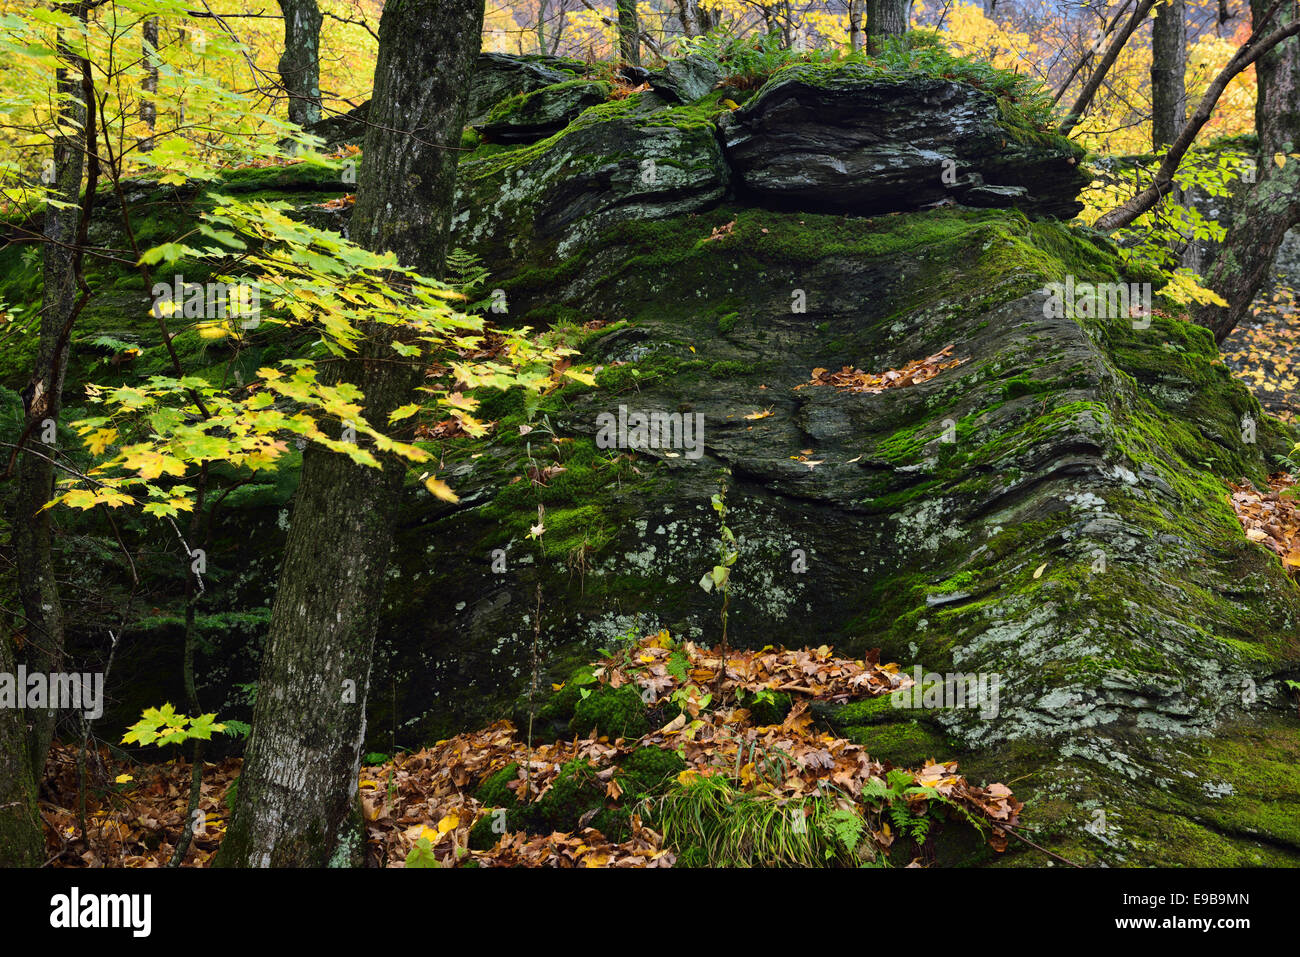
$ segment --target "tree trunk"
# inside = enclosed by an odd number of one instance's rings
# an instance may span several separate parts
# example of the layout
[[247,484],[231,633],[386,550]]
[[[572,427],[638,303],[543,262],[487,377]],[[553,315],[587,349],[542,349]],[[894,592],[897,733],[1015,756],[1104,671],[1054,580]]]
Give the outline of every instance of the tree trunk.
[[[249,742],[233,818],[217,859],[220,866],[315,866],[357,863],[361,849],[357,787],[372,651],[392,536],[391,505],[406,469],[395,463],[382,471],[353,464],[349,458],[314,446],[307,450],[270,623]],[[356,241],[373,250],[392,250],[400,263],[437,276],[444,265],[455,182],[456,148],[467,116],[469,80],[480,45],[484,0],[389,0],[382,14],[370,120],[352,229]],[[419,371],[390,360],[394,326],[371,329],[365,357],[344,364],[340,376],[363,389],[367,418],[378,428],[387,428],[389,411],[410,399]]]
[[279,0],[284,20],[284,49],[278,65],[281,83],[288,98],[288,119],[299,126],[307,126],[321,119],[321,95],[319,85],[319,48],[322,19],[316,0]]
[[851,52],[855,53],[861,50],[863,34],[862,27],[862,0],[847,0],[847,10],[849,26],[849,43]]
[[[1256,125],[1260,143],[1256,184],[1240,197],[1233,214],[1233,224],[1204,276],[1205,283],[1229,302],[1229,306],[1204,306],[1196,309],[1195,321],[1211,329],[1217,341],[1223,342],[1248,313],[1251,305],[1271,273],[1278,248],[1288,230],[1300,223],[1300,162],[1289,156],[1280,169],[1274,159],[1276,154],[1295,153],[1300,145],[1300,37],[1293,36],[1276,45],[1256,61],[1257,92]],[[1262,0],[1252,0],[1252,14],[1257,23],[1271,4]]]
[[145,123],[148,134],[140,140],[140,151],[145,152],[151,151],[154,146],[154,135],[156,124],[156,104],[151,96],[156,93],[158,81],[158,63],[157,50],[159,39],[159,22],[157,17],[149,17],[144,21],[142,29],[142,52],[145,68],[145,75],[141,84],[142,96],[140,110],[140,119]]
[[683,35],[687,37],[694,37],[702,34],[699,15],[698,0],[678,0],[677,4],[679,17],[682,27]]
[[[43,861],[43,831],[37,808],[37,774],[33,771],[27,746],[24,712],[17,709],[5,709],[0,715],[0,867],[38,867]],[[11,642],[8,636],[0,636],[0,673],[14,674],[16,666]]]
[[1152,130],[1153,147],[1157,150],[1174,142],[1186,119],[1186,101],[1185,78],[1186,67],[1185,0],[1165,0],[1158,8],[1153,22],[1151,84],[1153,113]]
[[640,66],[640,31],[636,0],[616,0],[616,5],[618,20],[619,54],[620,59],[625,65]]
[[1087,110],[1109,71],[1127,42],[1149,14],[1156,0],[1140,0],[1139,4],[1121,30],[1114,35],[1096,68],[1084,86],[1078,98],[1067,116],[1058,127],[1058,134],[1065,136],[1069,135]]
[[866,32],[867,36],[867,49],[870,54],[880,52],[883,38],[904,35],[909,28],[909,16],[911,0],[866,0],[867,18]]
[[[26,663],[30,672],[50,673],[62,670],[64,647],[63,613],[53,559],[52,511],[42,509],[52,496],[55,476],[52,460],[58,455],[54,432],[61,410],[63,382],[68,360],[71,329],[77,307],[82,181],[85,170],[87,114],[79,59],[71,61],[78,65],[75,75],[68,68],[59,69],[56,82],[63,96],[60,127],[53,149],[53,194],[68,207],[47,209],[43,232],[43,290],[39,341],[33,375],[24,394],[26,444],[16,463],[15,512],[12,539],[20,595],[26,620]],[[40,774],[54,732],[55,716],[53,710],[30,713],[29,759],[36,774]]]
[[[59,48],[66,64],[56,71],[60,119],[53,146],[51,193],[68,206],[47,208],[44,219],[43,286],[40,330],[34,374],[24,392],[25,422],[15,467],[15,510],[11,540],[25,622],[24,660],[30,674],[61,672],[64,649],[63,611],[54,567],[51,512],[42,509],[53,493],[56,438],[53,433],[59,416],[72,326],[78,312],[77,293],[83,243],[82,216],[90,213],[96,183],[93,164],[82,209],[82,182],[87,155],[94,151],[94,124],[85,107],[93,92],[88,66],[60,43]],[[55,730],[54,710],[0,709],[0,863],[39,863],[44,838],[35,806],[36,789]],[[9,637],[0,640],[0,672],[14,673],[17,660]],[[83,2],[74,13],[84,21],[88,10]]]

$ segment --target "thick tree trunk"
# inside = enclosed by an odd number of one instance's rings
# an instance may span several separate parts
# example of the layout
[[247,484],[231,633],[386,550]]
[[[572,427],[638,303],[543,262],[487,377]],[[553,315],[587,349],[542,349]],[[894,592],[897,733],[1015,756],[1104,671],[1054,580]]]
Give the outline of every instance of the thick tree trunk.
[[867,18],[866,30],[867,38],[867,49],[869,53],[880,52],[883,38],[904,35],[909,29],[909,14],[912,0],[866,0]]
[[[353,464],[349,458],[313,446],[306,454],[270,624],[249,743],[234,814],[216,863],[223,866],[314,866],[356,863],[362,848],[356,789],[373,644],[392,536],[391,505],[405,469],[395,465],[382,471]],[[484,0],[388,0],[382,15],[370,120],[352,229],[355,240],[373,250],[394,250],[400,263],[437,276],[444,264],[455,183],[456,147],[467,115],[468,83],[480,45]],[[378,428],[388,428],[387,413],[410,398],[418,372],[391,359],[392,326],[372,329],[365,357],[345,364],[340,376],[363,389],[367,418]]]
[[321,119],[321,95],[319,85],[319,48],[322,19],[316,0],[279,0],[284,20],[284,48],[278,67],[282,85],[288,97],[288,118],[292,122],[304,127]]
[[[23,710],[7,709],[0,713],[0,867],[37,867],[43,862],[43,832],[37,809],[37,777],[30,762]],[[0,636],[0,673],[14,674],[16,668],[11,641],[8,636]]]
[[627,65],[640,66],[640,33],[639,18],[635,0],[616,0],[616,5],[618,20],[619,54],[620,60]]
[[[1288,230],[1300,224],[1300,162],[1289,156],[1279,168],[1274,155],[1300,152],[1300,37],[1293,36],[1276,45],[1256,61],[1257,90],[1256,125],[1260,143],[1256,184],[1239,198],[1231,227],[1204,277],[1205,283],[1229,302],[1227,307],[1209,305],[1196,310],[1195,321],[1211,329],[1217,341],[1223,342],[1248,313],[1251,305],[1271,272],[1278,248]],[[1252,13],[1257,23],[1271,4],[1260,0],[1252,0]]]
[[1174,142],[1186,119],[1186,101],[1185,78],[1186,67],[1185,0],[1166,0],[1158,6],[1153,23],[1151,83],[1153,115],[1152,130],[1153,148],[1158,149]]

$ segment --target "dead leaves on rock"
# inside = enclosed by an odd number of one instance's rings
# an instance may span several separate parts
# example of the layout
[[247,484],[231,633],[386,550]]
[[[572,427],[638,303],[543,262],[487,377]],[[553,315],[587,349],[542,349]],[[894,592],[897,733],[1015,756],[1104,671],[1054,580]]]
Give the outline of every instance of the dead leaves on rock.
[[911,361],[900,369],[886,371],[882,373],[869,373],[847,365],[835,373],[823,368],[815,368],[807,385],[818,386],[830,385],[856,393],[877,394],[891,388],[898,388],[916,384],[935,377],[942,371],[959,366],[964,360],[951,357],[954,346],[950,344],[934,354],[923,359]]

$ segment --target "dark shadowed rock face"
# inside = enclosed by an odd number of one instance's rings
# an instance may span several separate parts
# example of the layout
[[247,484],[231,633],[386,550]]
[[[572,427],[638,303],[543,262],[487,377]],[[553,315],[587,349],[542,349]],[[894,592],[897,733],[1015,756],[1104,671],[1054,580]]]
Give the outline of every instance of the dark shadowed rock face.
[[967,85],[930,77],[885,80],[844,66],[833,73],[810,67],[786,69],[741,109],[722,117],[720,124],[728,158],[739,184],[757,200],[789,207],[865,213],[903,210],[950,202],[979,206],[1015,206],[1037,215],[1072,216],[1082,208],[1076,197],[1088,180],[1077,165],[1082,152],[1063,141],[1046,145],[1019,144],[1001,123],[995,97]]
[[[1222,366],[1207,331],[1173,318],[1074,319],[1047,310],[1042,285],[1068,274],[1111,283],[1125,278],[1113,250],[1070,228],[1008,211],[931,210],[870,219],[725,207],[705,213],[616,226],[568,257],[505,283],[516,317],[556,315],[610,324],[582,344],[601,388],[566,387],[535,414],[492,404],[498,440],[446,456],[446,475],[462,498],[452,507],[418,492],[404,521],[377,669],[379,686],[397,685],[396,712],[374,718],[425,738],[492,718],[528,683],[535,626],[545,688],[599,648],[660,628],[710,643],[719,639],[719,602],[696,584],[716,560],[717,520],[709,500],[723,482],[741,557],[734,568],[727,634],[733,644],[830,645],[939,674],[998,676],[995,715],[974,707],[844,708],[820,716],[838,731],[901,763],[954,758],[982,779],[1014,780],[1055,847],[1078,859],[1120,864],[1300,861],[1300,831],[1278,819],[1260,838],[1222,835],[1251,817],[1263,775],[1297,750],[1277,727],[1288,707],[1282,680],[1300,661],[1300,596],[1273,556],[1248,542],[1227,502],[1220,474],[1261,477],[1287,440]],[[598,415],[630,411],[703,416],[701,448],[598,448]],[[814,367],[896,368],[952,344],[961,364],[921,383],[868,395],[806,384]],[[517,433],[544,414],[559,443]],[[540,485],[523,478],[531,464],[563,468]],[[1243,418],[1261,422],[1259,441],[1242,440]],[[547,530],[539,541],[528,536],[541,504]],[[1199,799],[1218,823],[1188,820]],[[1171,827],[1187,835],[1175,848],[1158,838]]]

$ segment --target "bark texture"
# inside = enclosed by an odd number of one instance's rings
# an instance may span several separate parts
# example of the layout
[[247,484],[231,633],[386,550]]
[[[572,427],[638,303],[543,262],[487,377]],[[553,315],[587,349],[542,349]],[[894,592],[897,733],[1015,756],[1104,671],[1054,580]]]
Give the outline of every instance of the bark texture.
[[636,0],[616,0],[616,5],[618,20],[619,52],[620,59],[627,65],[640,66],[640,31]]
[[874,53],[880,50],[884,38],[904,35],[909,28],[909,14],[912,0],[866,0],[867,19],[866,30],[868,52]]
[[[1197,322],[1211,329],[1219,343],[1225,340],[1244,317],[1271,272],[1276,253],[1287,231],[1300,223],[1300,163],[1291,157],[1280,168],[1274,158],[1278,154],[1294,154],[1300,146],[1300,37],[1292,36],[1273,47],[1256,61],[1257,89],[1256,126],[1260,143],[1256,184],[1241,196],[1230,229],[1204,277],[1205,283],[1228,301],[1228,306],[1202,306],[1195,315]],[[1258,23],[1270,5],[1260,0],[1252,0],[1252,14]]]
[[695,37],[702,33],[700,21],[700,12],[698,8],[698,0],[677,0],[678,17],[681,23],[683,35],[687,37]]
[[288,98],[288,119],[301,126],[306,126],[321,120],[321,95],[319,87],[319,47],[322,16],[315,0],[279,0],[284,20],[284,49],[278,65],[281,83]]
[[[307,451],[272,614],[249,744],[233,818],[217,862],[220,866],[316,866],[358,864],[361,846],[357,784],[373,644],[392,537],[391,505],[405,470],[397,464],[382,471],[358,466],[346,457],[313,447]],[[383,12],[365,157],[352,228],[354,239],[371,249],[395,251],[400,262],[435,275],[443,269],[455,183],[456,147],[467,115],[468,85],[480,44],[484,0],[389,0]],[[389,411],[409,399],[418,372],[391,359],[392,327],[372,329],[364,355],[343,365],[339,374],[363,389],[367,416],[378,428],[386,428]]]
[[[42,309],[36,363],[24,396],[25,418],[21,452],[16,453],[14,509],[11,540],[24,619],[22,655],[29,672],[51,673],[62,670],[64,647],[63,612],[55,570],[51,511],[41,509],[52,497],[57,438],[54,431],[59,416],[72,327],[78,312],[78,281],[83,243],[82,215],[89,215],[94,192],[94,166],[83,206],[82,184],[87,154],[94,154],[94,123],[88,124],[85,105],[93,93],[88,66],[60,44],[66,65],[58,69],[55,80],[60,97],[52,160],[52,193],[69,206],[47,209],[44,221]],[[56,712],[0,709],[0,864],[40,864],[43,836],[35,804],[36,788],[55,729]],[[17,650],[9,637],[0,638],[0,672],[15,672]],[[75,13],[84,20],[88,11],[82,3]]]
[[142,96],[140,110],[140,118],[146,125],[149,134],[140,141],[141,152],[148,152],[154,148],[154,133],[156,125],[156,104],[152,97],[157,92],[158,76],[158,63],[157,50],[159,39],[159,21],[157,17],[149,17],[144,22],[142,28],[142,54],[145,66],[145,75],[141,84]]
[[1186,66],[1185,13],[1185,0],[1165,0],[1158,8],[1153,22],[1151,83],[1153,116],[1152,125],[1153,147],[1157,149],[1174,142],[1186,119],[1186,101],[1185,78]]
[[[0,710],[0,867],[34,867],[42,864],[43,834],[36,803],[37,786],[28,751],[25,731],[24,712],[14,709]],[[6,635],[0,638],[0,672],[14,674],[15,668],[12,643]]]

